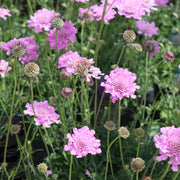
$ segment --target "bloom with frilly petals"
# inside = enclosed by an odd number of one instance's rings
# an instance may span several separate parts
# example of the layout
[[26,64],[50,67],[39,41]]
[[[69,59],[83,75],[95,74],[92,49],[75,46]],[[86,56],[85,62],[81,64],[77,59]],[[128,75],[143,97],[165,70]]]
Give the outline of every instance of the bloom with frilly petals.
[[148,55],[151,57],[161,49],[158,42],[154,42],[153,40],[146,40],[148,41],[144,41],[143,44],[143,50],[146,52],[148,52]]
[[[69,39],[73,44],[75,41],[75,36],[77,32],[77,30],[74,26],[74,25],[70,20],[68,23],[66,20],[63,26],[59,31],[58,29],[58,50],[63,49],[68,50],[68,43]],[[50,43],[50,47],[51,49],[55,49],[56,47],[56,28],[52,29],[48,35],[48,38],[47,39]]]
[[157,5],[158,6],[167,6],[167,5],[169,2],[169,0],[155,0],[155,2]]
[[[49,106],[47,101],[41,102],[34,101],[33,104],[33,109],[31,104],[27,103],[25,107],[28,109],[24,110],[24,114],[27,115],[31,116],[35,116],[34,121],[35,119],[35,123],[37,126],[42,125],[48,128],[49,128],[52,123],[55,122],[57,124],[61,123],[60,122],[58,119],[60,116],[56,113],[54,108],[53,106]],[[33,110],[34,107],[34,112]],[[35,115],[34,113],[35,111]]]
[[80,77],[86,78],[86,79],[89,83],[91,78],[100,79],[100,75],[103,75],[103,73],[101,73],[100,69],[93,66],[92,64],[94,63],[93,60],[94,59],[87,59],[83,57],[82,57],[76,52],[68,51],[70,52],[67,52],[60,57],[59,56],[58,64],[58,68],[64,68],[63,71],[65,72],[67,76],[71,76],[72,74],[82,76]]
[[171,62],[175,61],[174,60],[174,53],[170,51],[164,51],[164,57]]
[[10,11],[10,10],[4,8],[0,8],[0,17],[4,19],[5,20],[8,18],[5,16],[11,16]]
[[49,31],[51,27],[51,22],[54,16],[59,15],[59,13],[55,13],[55,11],[54,10],[50,10],[43,8],[42,10],[38,10],[35,14],[34,12],[34,16],[31,15],[30,20],[27,21],[29,25],[27,26],[30,27],[34,27],[34,31],[35,33],[42,32],[44,28],[45,31]]
[[70,151],[72,155],[76,155],[77,158],[79,158],[87,156],[89,153],[93,155],[98,154],[99,154],[102,152],[100,148],[99,148],[101,144],[100,145],[100,140],[95,138],[94,135],[95,135],[95,131],[93,130],[89,130],[89,127],[85,126],[79,129],[75,128],[73,128],[74,135],[73,133],[72,135],[68,133],[67,136],[68,140],[68,144],[64,146],[64,150],[66,151]]
[[160,156],[157,156],[156,159],[158,161],[166,160],[169,157],[172,159],[167,163],[172,164],[172,170],[176,172],[178,171],[178,165],[180,165],[180,127],[176,128],[173,126],[170,127],[162,127],[160,130],[161,134],[162,133],[159,137],[159,135],[154,136],[155,145],[159,150]]
[[144,33],[145,37],[146,36],[152,37],[150,36],[155,35],[160,34],[156,31],[158,31],[158,29],[159,28],[155,27],[155,22],[150,23],[143,21],[137,21],[136,23],[136,27],[137,26],[139,30],[138,29],[138,34]]
[[4,60],[0,60],[0,74],[2,78],[4,78],[6,73],[11,70],[11,67],[8,67],[8,62],[7,62]]
[[86,20],[90,22],[92,22],[93,18],[94,20],[94,15],[92,11],[91,10],[87,8],[83,9],[84,8],[79,8],[79,13],[78,17],[80,17],[84,20]]
[[24,46],[25,51],[24,55],[21,57],[19,57],[19,61],[20,60],[22,64],[30,62],[36,59],[39,55],[38,56],[37,52],[39,49],[39,45],[37,45],[35,40],[33,38],[29,37],[24,37],[26,38],[22,38],[18,39],[14,38],[14,39],[7,42],[8,43],[3,43],[0,47],[3,50],[7,50],[7,53],[6,53],[8,56],[12,54],[13,47],[20,44],[23,48]]
[[134,95],[135,91],[141,87],[135,84],[137,83],[133,82],[136,80],[136,74],[131,72],[127,69],[119,68],[117,68],[111,71],[109,76],[105,75],[106,82],[101,82],[100,86],[105,87],[106,91],[105,92],[111,94],[112,102],[115,103],[115,101],[120,99],[120,100],[124,98],[125,97],[129,98],[130,97],[134,99],[135,97],[136,99],[136,95]]

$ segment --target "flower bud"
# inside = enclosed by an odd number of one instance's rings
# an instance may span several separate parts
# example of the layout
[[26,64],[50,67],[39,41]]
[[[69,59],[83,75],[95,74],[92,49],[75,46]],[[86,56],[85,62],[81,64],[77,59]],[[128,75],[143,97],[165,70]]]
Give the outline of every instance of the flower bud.
[[165,59],[169,60],[171,62],[175,61],[174,60],[174,54],[170,51],[164,51],[164,55]]
[[143,50],[142,46],[140,44],[136,43],[133,45],[135,50],[139,52],[142,52]]
[[27,64],[26,64],[24,68],[24,73],[29,77],[36,77],[39,73],[40,69],[38,65],[39,64],[33,63],[35,62],[31,62]]
[[134,31],[132,30],[126,30],[126,32],[125,30],[123,34],[123,38],[127,43],[131,43],[135,41],[136,37],[136,35]]
[[61,91],[61,95],[67,98],[72,97],[73,93],[72,89],[67,87],[64,87]]
[[21,126],[16,124],[12,124],[11,127],[11,134],[18,134],[20,132],[21,128],[20,129]]
[[111,121],[107,121],[104,125],[104,126],[107,130],[112,131],[116,129],[116,127],[115,123]]
[[54,97],[50,97],[49,100],[51,105],[56,106],[58,105],[58,99]]
[[18,44],[13,46],[12,50],[12,54],[17,58],[22,57],[25,53],[25,49],[20,43]]
[[52,174],[52,179],[57,180],[58,179],[58,175],[56,174]]
[[118,132],[121,138],[122,136],[125,140],[128,136],[129,137],[130,134],[128,129],[127,128],[122,126],[122,128],[121,126],[118,130]]
[[60,17],[54,17],[52,20],[51,24],[52,26],[53,27],[57,29],[60,29],[62,26],[63,28],[64,22]]
[[69,75],[68,77],[64,71],[63,70],[60,74],[60,78],[61,80],[66,82],[69,81]]
[[143,137],[145,133],[144,129],[140,128],[136,128],[138,129],[135,129],[135,135],[138,137]]
[[28,102],[28,98],[25,96],[21,96],[21,102],[24,103]]
[[46,164],[44,163],[40,163],[37,167],[38,171],[42,173],[45,173],[46,172],[48,168]]
[[133,158],[131,162],[131,169],[135,171],[135,172],[139,172],[143,170],[145,167],[145,161],[143,159],[138,157],[139,158]]

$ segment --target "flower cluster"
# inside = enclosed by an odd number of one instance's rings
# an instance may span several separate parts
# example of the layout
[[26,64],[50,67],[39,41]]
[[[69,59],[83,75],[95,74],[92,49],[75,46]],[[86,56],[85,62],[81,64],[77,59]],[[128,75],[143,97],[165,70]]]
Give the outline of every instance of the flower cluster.
[[67,136],[68,140],[68,144],[66,146],[65,144],[64,150],[66,151],[70,151],[72,155],[76,155],[77,158],[80,158],[88,155],[89,153],[93,155],[98,154],[99,154],[102,152],[100,148],[99,148],[101,144],[100,145],[100,140],[95,138],[94,135],[95,135],[95,131],[93,130],[89,130],[89,127],[85,126],[79,129],[75,128],[73,128],[74,135],[73,133],[72,135],[68,133]]
[[4,60],[0,60],[0,74],[2,78],[4,78],[6,73],[11,70],[11,67],[8,67],[8,62],[7,62]]
[[105,76],[106,82],[101,82],[101,86],[105,87],[106,91],[105,92],[111,94],[112,102],[115,103],[115,101],[120,99],[120,100],[126,97],[136,98],[136,95],[134,95],[135,91],[141,87],[135,84],[137,83],[133,82],[136,80],[136,74],[131,72],[127,69],[119,68],[117,68],[111,71],[109,76],[107,75]]
[[51,22],[54,16],[55,18],[55,15],[59,15],[57,12],[56,14],[54,10],[50,10],[43,8],[42,10],[38,10],[35,14],[34,12],[34,16],[31,15],[30,20],[27,21],[29,25],[27,26],[30,27],[34,27],[34,31],[35,33],[42,32],[44,28],[45,31],[49,31],[51,27]]
[[87,59],[83,57],[82,57],[76,52],[68,51],[70,52],[67,52],[60,57],[59,56],[58,64],[58,68],[64,68],[63,70],[66,74],[67,76],[71,76],[72,74],[82,76],[80,77],[86,78],[87,81],[90,81],[91,77],[92,78],[100,79],[100,75],[103,75],[103,73],[101,73],[100,69],[93,66],[92,64],[94,63],[93,60],[94,59]]
[[47,101],[41,102],[34,101],[33,104],[33,108],[31,104],[27,103],[25,107],[27,108],[27,109],[23,111],[25,115],[34,116],[35,116],[34,121],[35,119],[35,124],[39,126],[40,125],[42,125],[48,128],[49,128],[52,123],[55,122],[57,124],[61,123],[60,122],[58,119],[60,116],[56,113],[54,108],[53,106],[49,106]]
[[10,11],[10,10],[4,8],[0,8],[0,17],[4,19],[5,20],[8,18],[5,16],[11,16]]
[[24,48],[25,52],[22,57],[19,57],[19,59],[23,64],[26,63],[30,62],[36,59],[39,55],[38,56],[37,52],[39,49],[39,45],[37,45],[35,40],[33,38],[29,37],[27,37],[18,39],[14,38],[14,39],[7,42],[8,43],[3,43],[0,47],[3,50],[7,50],[7,53],[6,53],[8,56],[12,54],[13,53],[13,49],[14,47],[19,45],[19,44]]
[[138,34],[144,33],[145,37],[146,36],[152,37],[150,36],[155,35],[160,34],[156,31],[158,31],[158,29],[159,28],[155,27],[155,22],[150,23],[143,21],[137,21],[136,23],[136,27],[137,26],[139,30],[138,29]]
[[[61,27],[59,31],[58,29],[58,50],[63,49],[68,50],[68,43],[69,39],[73,44],[75,41],[75,36],[77,32],[77,30],[74,26],[74,25],[70,20],[68,23],[66,20],[62,28]],[[50,48],[52,49],[56,48],[56,28],[52,29],[48,35],[48,38],[47,39],[50,43]]]
[[172,170],[174,171],[178,171],[178,165],[180,165],[180,127],[176,128],[173,126],[170,127],[162,127],[160,130],[161,134],[162,133],[159,137],[159,135],[154,136],[155,145],[159,150],[160,156],[157,156],[156,159],[158,161],[166,160],[169,157],[172,159],[167,163],[172,164]]

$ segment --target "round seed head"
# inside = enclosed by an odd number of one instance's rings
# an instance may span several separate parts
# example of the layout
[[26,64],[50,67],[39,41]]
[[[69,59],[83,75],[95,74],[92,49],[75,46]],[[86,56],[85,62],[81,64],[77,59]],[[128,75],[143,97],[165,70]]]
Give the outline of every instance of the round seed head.
[[115,123],[111,121],[107,121],[104,125],[104,126],[107,130],[112,131],[116,129],[116,127]]
[[39,73],[40,69],[38,65],[36,63],[32,62],[31,62],[27,64],[26,64],[24,68],[24,73],[29,77],[36,77]]
[[16,124],[12,124],[11,129],[11,134],[18,134],[20,132],[21,128],[21,126]]
[[125,30],[123,34],[123,38],[127,43],[131,43],[135,41],[136,37],[136,35],[134,31],[132,30],[126,30],[126,32]]
[[140,128],[136,128],[138,129],[135,129],[135,135],[138,137],[143,137],[145,133],[144,129]]
[[142,46],[140,44],[136,43],[134,45],[134,49],[139,52],[142,52],[143,50]]
[[13,46],[12,50],[12,54],[17,58],[22,57],[25,53],[25,49],[20,43],[18,44]]
[[138,157],[139,158],[133,158],[131,162],[131,169],[135,171],[135,172],[139,172],[143,170],[145,167],[145,161],[143,159]]
[[64,25],[64,21],[59,17],[54,17],[52,20],[51,24],[52,26],[53,27],[57,29],[59,29]]
[[21,101],[24,103],[28,102],[28,98],[25,96],[21,96]]
[[68,77],[64,71],[63,70],[60,74],[60,78],[61,80],[66,82],[69,81],[69,75]]
[[67,87],[64,87],[61,91],[61,95],[67,98],[72,97],[73,93],[72,89]]
[[56,106],[58,105],[58,99],[54,97],[50,97],[49,100],[51,105]]
[[118,130],[118,132],[121,138],[122,136],[124,139],[128,138],[130,134],[128,129],[127,128],[122,126],[122,128],[121,126]]
[[45,163],[40,163],[37,167],[38,171],[42,173],[45,173],[46,172],[48,167],[47,166]]

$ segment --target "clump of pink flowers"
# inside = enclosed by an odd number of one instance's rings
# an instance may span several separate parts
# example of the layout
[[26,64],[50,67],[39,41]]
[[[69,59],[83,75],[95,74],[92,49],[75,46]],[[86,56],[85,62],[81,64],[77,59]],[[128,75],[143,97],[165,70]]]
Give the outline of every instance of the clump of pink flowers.
[[7,62],[4,60],[0,60],[0,74],[2,78],[4,78],[6,73],[11,70],[11,67],[8,67],[8,62]]
[[94,130],[90,130],[89,127],[85,126],[79,129],[75,128],[73,128],[73,132],[74,132],[72,135],[68,133],[67,136],[68,140],[68,144],[64,146],[64,150],[67,151],[71,151],[69,152],[73,155],[76,155],[77,158],[79,158],[87,156],[89,153],[93,155],[98,154],[99,154],[102,152],[100,148],[100,140],[95,138],[94,135],[95,135],[95,131]]
[[29,37],[24,37],[26,38],[22,38],[18,39],[14,38],[14,39],[7,42],[8,43],[3,43],[0,47],[3,50],[7,50],[6,56],[7,54],[8,56],[12,54],[12,51],[13,47],[19,44],[23,47],[24,47],[25,51],[25,54],[21,57],[19,57],[19,62],[20,60],[22,64],[30,62],[36,59],[39,55],[38,56],[37,52],[39,49],[39,45],[37,45],[35,40],[33,38]]
[[4,8],[0,8],[0,17],[4,19],[5,20],[8,18],[5,16],[11,16],[10,11],[10,10]]
[[173,62],[174,60],[174,56],[173,52],[169,51],[164,51],[164,55],[165,59],[170,60],[168,61]]
[[31,15],[30,20],[27,21],[29,25],[27,26],[30,27],[34,27],[34,32],[36,33],[44,31],[42,30],[49,31],[51,27],[51,22],[54,16],[59,15],[59,13],[55,13],[55,11],[53,10],[49,10],[45,8],[41,9],[43,10],[38,10],[35,14],[34,12],[34,16]]
[[176,172],[178,171],[178,165],[180,165],[180,127],[176,128],[173,126],[170,127],[162,127],[160,130],[161,134],[162,133],[159,137],[159,135],[154,136],[155,145],[159,150],[160,156],[157,156],[156,159],[158,161],[166,160],[169,157],[172,159],[167,163],[172,164],[172,170]]
[[94,59],[86,59],[85,57],[81,57],[78,53],[79,52],[74,52],[70,51],[68,52],[67,52],[60,57],[59,56],[58,63],[58,68],[63,68],[63,70],[66,74],[68,76],[74,75],[78,75],[84,78],[85,78],[89,83],[91,78],[100,79],[100,76],[103,75],[100,70],[99,68],[93,66],[92,64],[94,63],[93,60]]
[[[68,50],[68,43],[69,39],[73,44],[75,41],[75,36],[77,32],[77,30],[74,26],[74,25],[70,20],[68,23],[66,20],[63,26],[59,31],[58,29],[58,50],[63,49]],[[51,49],[55,49],[56,47],[56,28],[52,29],[48,35],[48,38],[47,39],[50,43],[50,47]]]
[[[49,128],[52,123],[55,122],[57,124],[61,123],[59,122],[61,121],[57,119],[60,117],[55,111],[55,108],[52,106],[48,105],[48,103],[47,101],[41,102],[34,101],[33,103],[33,107],[32,108],[32,104],[27,103],[25,106],[27,109],[23,111],[25,115],[34,116],[35,123],[37,126],[42,125],[48,128]],[[33,110],[34,107],[34,112]]]
[[105,77],[106,82],[101,82],[100,86],[105,87],[106,91],[104,92],[112,94],[111,95],[112,102],[115,103],[116,100],[120,100],[124,98],[125,97],[129,98],[130,97],[134,99],[135,97],[136,99],[136,95],[134,95],[135,91],[141,87],[135,84],[137,83],[133,82],[136,80],[136,74],[131,72],[127,69],[119,68],[117,68],[111,71],[109,77],[107,74]]
[[137,26],[139,30],[138,29],[138,34],[140,34],[144,33],[145,37],[146,36],[152,37],[150,36],[155,35],[160,34],[156,31],[158,31],[158,29],[159,28],[155,27],[155,22],[150,23],[143,21],[138,21],[136,22],[136,26]]

